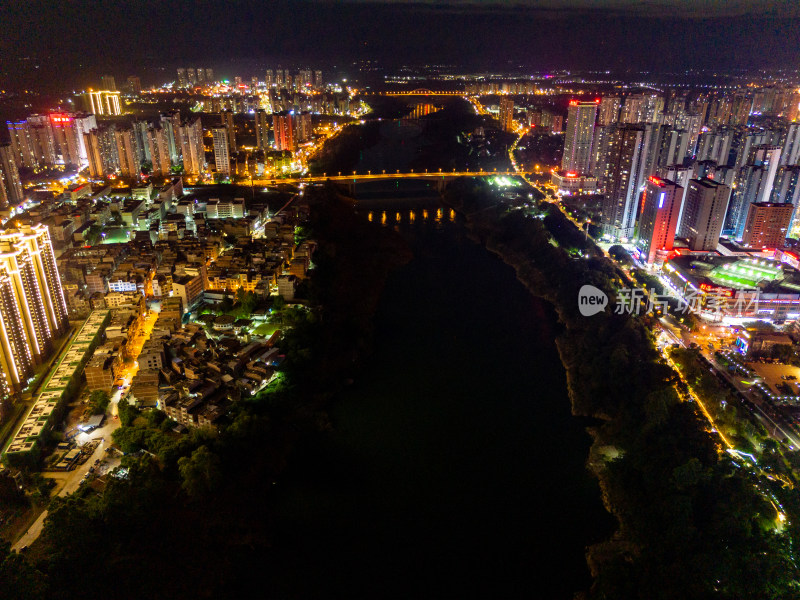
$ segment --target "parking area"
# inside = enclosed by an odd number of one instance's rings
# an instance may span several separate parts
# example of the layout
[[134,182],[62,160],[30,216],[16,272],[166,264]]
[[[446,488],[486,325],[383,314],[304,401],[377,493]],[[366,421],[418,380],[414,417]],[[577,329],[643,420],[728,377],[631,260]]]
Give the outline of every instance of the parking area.
[[[764,382],[772,391],[775,395],[786,395],[789,393],[796,395],[800,395],[800,367],[782,364],[773,364],[754,362],[746,364],[760,377],[763,378]],[[792,391],[787,393],[787,389]]]

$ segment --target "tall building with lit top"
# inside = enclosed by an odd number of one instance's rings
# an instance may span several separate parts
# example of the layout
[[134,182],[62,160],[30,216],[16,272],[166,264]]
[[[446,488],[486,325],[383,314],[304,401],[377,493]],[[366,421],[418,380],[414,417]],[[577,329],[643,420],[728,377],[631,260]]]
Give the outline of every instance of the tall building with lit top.
[[67,327],[67,309],[51,243],[48,228],[42,225],[4,231],[0,236],[0,365],[3,375],[0,385],[4,394],[18,392],[24,387],[32,373],[33,366],[41,362],[52,350],[52,341],[64,333]]
[[103,91],[89,91],[83,95],[85,107],[86,110],[96,115],[103,116],[115,116],[121,114],[120,93],[112,90],[105,90]]
[[584,174],[589,172],[589,167],[591,159],[591,152],[599,100],[591,102],[582,102],[574,100],[569,103],[563,156],[561,166],[564,171]]
[[658,253],[672,250],[676,232],[683,194],[683,188],[671,181],[662,179],[653,176],[648,178],[641,200],[642,208],[639,223],[639,233],[637,245],[642,254],[641,259],[649,265],[655,263]]

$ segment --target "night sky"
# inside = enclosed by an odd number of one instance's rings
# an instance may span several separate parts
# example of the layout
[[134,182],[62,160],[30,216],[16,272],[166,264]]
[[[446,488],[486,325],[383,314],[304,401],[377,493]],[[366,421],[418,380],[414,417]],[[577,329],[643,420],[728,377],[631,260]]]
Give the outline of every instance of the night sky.
[[135,73],[151,84],[167,77],[155,69],[210,65],[222,76],[261,74],[261,66],[299,67],[304,64],[345,68],[356,60],[373,59],[390,68],[403,64],[446,63],[468,68],[499,70],[516,64],[534,69],[590,69],[679,71],[688,68],[750,68],[800,66],[800,4],[795,0],[730,1],[712,0],[638,2],[623,0],[556,0],[505,2],[468,0],[377,2],[366,1],[266,2],[223,0],[185,1],[46,2],[6,2],[0,10],[2,86],[13,89],[22,85],[52,86],[56,81],[77,88],[95,83],[100,74],[108,71],[121,79]]

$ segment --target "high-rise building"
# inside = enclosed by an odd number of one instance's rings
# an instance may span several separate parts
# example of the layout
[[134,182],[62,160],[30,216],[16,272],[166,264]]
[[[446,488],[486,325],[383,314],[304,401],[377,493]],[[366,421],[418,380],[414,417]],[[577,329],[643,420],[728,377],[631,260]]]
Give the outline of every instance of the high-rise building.
[[594,133],[597,108],[600,101],[584,102],[573,100],[569,102],[567,124],[562,163],[562,171],[585,174],[589,172],[589,167],[591,160],[591,151]]
[[14,159],[18,167],[23,167],[31,169],[35,169],[38,165],[38,159],[27,121],[24,120],[16,122],[8,121],[7,126],[9,133]]
[[51,113],[49,116],[56,152],[59,157],[59,164],[79,166],[83,163],[80,156],[81,150],[81,142],[74,120],[74,116],[69,113]]
[[206,82],[210,83],[214,83],[214,78],[213,69],[209,68],[205,68],[205,76]]
[[56,148],[53,132],[51,125],[49,116],[45,115],[30,115],[27,120],[29,128],[30,137],[33,143],[32,147],[35,151],[37,164],[44,167],[53,167],[57,165]]
[[194,68],[187,68],[186,71],[186,75],[188,82],[190,86],[193,86],[197,84],[197,80],[196,73]]
[[89,91],[83,95],[84,99],[85,109],[93,114],[103,116],[113,116],[121,114],[120,93],[115,91],[103,90],[105,91]]
[[257,148],[261,150],[267,150],[269,147],[269,122],[266,110],[260,109],[255,112],[255,125]]
[[314,88],[317,90],[323,90],[324,88],[323,79],[321,70],[314,70]]
[[94,178],[103,177],[106,173],[106,169],[104,164],[98,132],[95,130],[83,134],[85,147],[87,151],[89,167],[89,175]]
[[199,175],[205,168],[205,152],[203,142],[203,133],[201,120],[199,116],[189,120],[180,127],[181,152],[182,152],[184,172],[189,175]]
[[119,166],[122,177],[135,178],[139,176],[141,166],[133,129],[126,128],[124,129],[117,129],[114,134],[117,147],[117,154],[119,158]]
[[205,70],[202,68],[197,68],[196,70],[196,74],[197,84],[202,86],[205,82],[206,77],[205,76]]
[[312,124],[311,115],[309,111],[295,112],[293,116],[294,121],[293,128],[295,140],[297,143],[308,141],[312,135]]
[[771,195],[770,201],[776,203],[790,203],[797,207],[800,203],[800,166],[795,165],[781,167],[776,176]]
[[643,154],[645,132],[643,127],[634,125],[617,125],[610,126],[607,155],[603,162],[603,179],[604,197],[602,215],[603,233],[614,238],[632,238],[634,230],[640,183],[637,179]]
[[274,73],[272,69],[268,69],[267,71],[266,69],[265,83],[267,90],[271,89],[271,88],[275,82],[275,78]]
[[72,122],[75,129],[78,141],[78,150],[81,163],[82,166],[88,164],[88,155],[84,143],[83,134],[97,128],[96,116],[93,114],[82,113],[72,114],[73,119]]
[[502,129],[507,132],[513,131],[514,103],[512,98],[504,97],[500,99],[499,110],[499,119]]
[[234,154],[237,150],[234,120],[233,115],[233,111],[229,110],[226,110],[221,113],[221,125],[226,128],[228,138],[229,152]]
[[128,85],[128,89],[129,93],[134,94],[140,94],[142,89],[141,79],[137,76],[129,76],[127,79]]
[[114,76],[109,75],[103,75],[101,78],[101,88],[105,90],[113,91],[117,91],[117,89]]
[[258,89],[259,85],[259,82],[257,77],[252,75],[251,79],[251,83],[250,87],[252,93],[256,93]]
[[162,127],[149,127],[146,132],[146,137],[148,150],[152,167],[151,173],[156,176],[166,176],[170,174],[170,169],[172,164],[169,145],[166,132]]
[[782,149],[781,158],[781,165],[795,165],[800,164],[800,123],[790,123],[787,129]]
[[773,248],[782,247],[787,236],[792,215],[795,207],[788,203],[755,202],[749,205],[747,216],[742,237],[742,242],[746,247],[759,248]]
[[7,230],[0,235],[0,340],[0,369],[3,375],[0,385],[6,394],[18,392],[24,387],[32,373],[33,366],[41,362],[52,350],[52,341],[67,330],[67,309],[51,243],[48,228],[42,224]]
[[284,86],[284,72],[279,66],[275,73],[275,83],[278,90],[282,89]]
[[24,199],[22,186],[14,156],[14,152],[11,144],[0,144],[0,210],[4,210],[11,206],[15,206],[21,203]]
[[273,114],[273,131],[276,149],[279,150],[288,150],[293,153],[296,148],[296,142],[293,127],[293,119],[291,114],[286,111]]
[[667,130],[662,133],[658,164],[663,167],[667,167],[673,165],[682,165],[687,154],[690,136],[687,131],[673,128]]
[[231,172],[229,144],[229,133],[226,126],[218,127],[212,129],[213,142],[216,171],[230,177]]
[[688,238],[689,249],[699,251],[712,251],[716,249],[723,226],[731,191],[729,187],[709,179],[691,179],[685,195],[685,204],[683,208],[682,217],[681,234]]
[[177,68],[177,88],[184,88],[188,87],[188,81],[186,72],[186,68]]
[[637,245],[642,253],[642,260],[648,264],[656,263],[657,253],[663,251],[668,251],[673,248],[683,194],[683,188],[668,180],[664,180],[653,176],[648,179],[641,198],[642,208],[639,226],[639,233]]
[[167,146],[170,163],[173,165],[179,164],[180,158],[180,143],[179,138],[180,116],[180,112],[176,110],[166,113],[162,113],[159,118],[160,127],[164,130],[164,134]]
[[714,130],[701,133],[698,143],[696,158],[699,161],[711,160],[715,162],[719,165],[729,165],[731,150],[734,137],[734,132],[731,128],[725,127],[719,127]]
[[617,96],[604,96],[601,100],[599,108],[598,123],[601,126],[606,126],[618,122],[621,105],[621,99]]

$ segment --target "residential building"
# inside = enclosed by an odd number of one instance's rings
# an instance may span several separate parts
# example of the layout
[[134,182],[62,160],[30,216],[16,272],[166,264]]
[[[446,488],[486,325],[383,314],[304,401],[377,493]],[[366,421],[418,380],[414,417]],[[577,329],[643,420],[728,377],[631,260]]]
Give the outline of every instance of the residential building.
[[563,158],[561,166],[563,171],[569,173],[573,172],[585,175],[589,170],[596,118],[599,101],[585,102],[574,100],[569,103]]
[[778,248],[784,245],[794,209],[793,205],[786,203],[755,202],[750,204],[744,228],[742,240],[744,246],[756,248]]
[[709,179],[692,179],[689,183],[685,196],[685,204],[682,214],[681,235],[688,238],[689,249],[699,251],[712,251],[716,249],[723,226],[731,191],[730,187]]
[[[639,225],[639,233],[637,245],[641,251],[643,261],[649,265],[655,263],[658,253],[671,250],[673,248],[683,194],[683,188],[671,181],[652,176],[647,179],[642,196],[642,210]],[[662,263],[664,257],[658,257]]]

